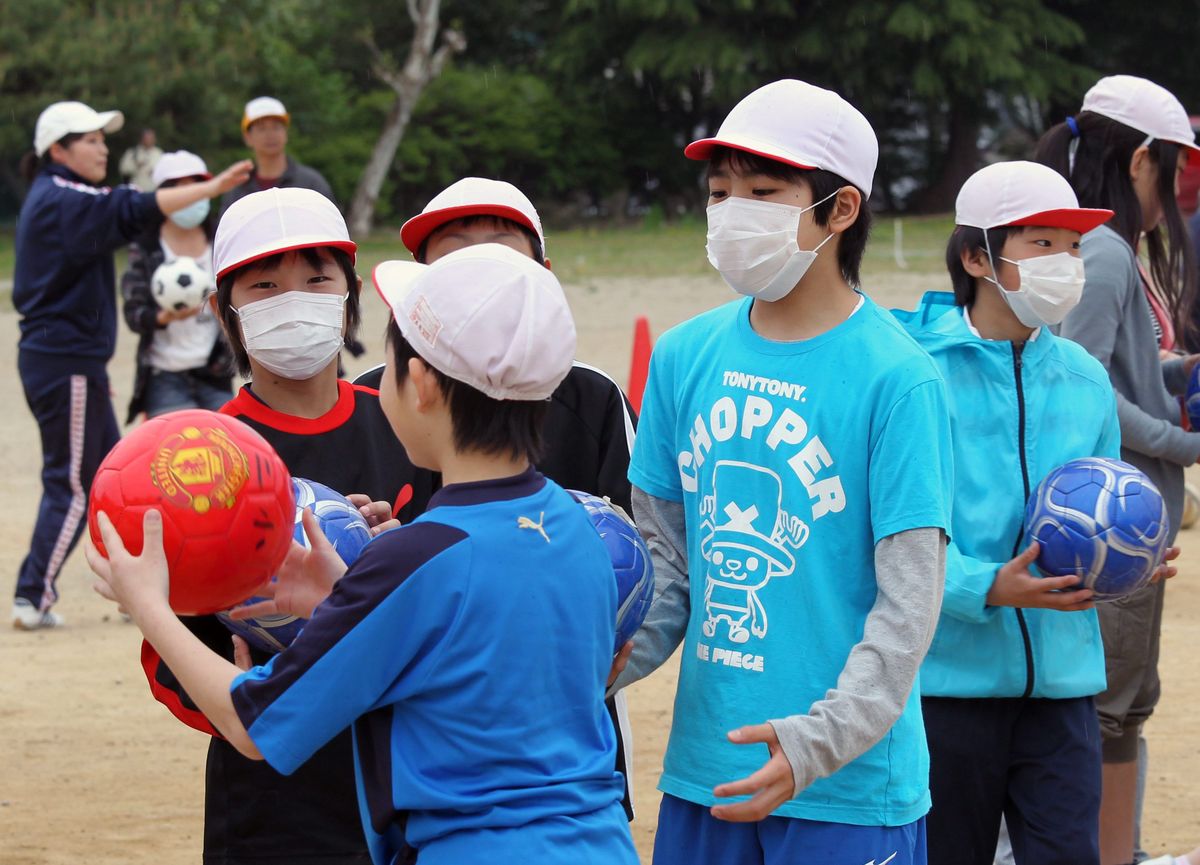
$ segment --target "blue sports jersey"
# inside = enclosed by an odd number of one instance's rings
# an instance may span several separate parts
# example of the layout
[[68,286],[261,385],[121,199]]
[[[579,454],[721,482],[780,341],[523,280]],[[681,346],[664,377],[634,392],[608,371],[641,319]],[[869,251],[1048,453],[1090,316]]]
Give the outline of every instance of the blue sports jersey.
[[[653,354],[630,474],[633,483],[652,496],[683,503],[686,519],[691,612],[684,641],[673,723],[659,789],[692,802],[711,805],[714,785],[748,776],[768,759],[765,748],[730,745],[727,730],[805,712],[833,688],[877,596],[873,546],[888,535],[920,527],[948,528],[951,476],[948,415],[942,381],[933,363],[888,313],[866,298],[845,322],[810,340],[783,343],[763,339],[749,324],[751,300],[734,301],[664,333]],[[899,720],[878,744],[831,776],[817,781],[774,812],[783,816],[862,825],[903,826],[928,811],[928,760],[916,688]]]
[[608,554],[581,507],[558,486],[531,470],[512,479],[447,486],[434,495],[428,511],[411,524],[373,539],[293,644],[269,663],[239,676],[232,685],[233,704],[256,746],[275,769],[288,774],[342,729],[353,723],[361,808],[374,862],[390,863],[403,839],[420,850],[421,863],[496,861],[634,863],[636,858],[621,804],[623,781],[614,771],[615,739],[602,701],[614,636],[616,589]]

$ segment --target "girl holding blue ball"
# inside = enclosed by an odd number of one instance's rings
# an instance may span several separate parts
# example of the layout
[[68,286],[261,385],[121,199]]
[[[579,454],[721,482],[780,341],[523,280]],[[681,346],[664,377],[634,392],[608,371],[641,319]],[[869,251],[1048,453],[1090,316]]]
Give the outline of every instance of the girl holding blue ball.
[[914,313],[900,313],[901,321],[932,357],[945,377],[951,408],[955,490],[943,605],[933,643],[921,669],[922,706],[930,751],[929,863],[991,865],[1002,815],[1006,818],[1016,863],[1099,865],[1100,739],[1093,698],[1105,685],[1104,653],[1091,590],[1079,586],[1078,576],[1040,578],[1030,571],[1040,547],[1023,539],[1023,517],[1032,488],[1051,470],[1077,457],[1119,457],[1120,443],[1116,402],[1105,368],[1077,344],[1051,333],[1078,302],[1085,283],[1079,239],[1112,216],[1110,209],[1081,209],[1069,184],[1052,169],[1027,161],[986,166],[965,183],[956,202],[956,225],[946,253],[954,293],[930,292]]

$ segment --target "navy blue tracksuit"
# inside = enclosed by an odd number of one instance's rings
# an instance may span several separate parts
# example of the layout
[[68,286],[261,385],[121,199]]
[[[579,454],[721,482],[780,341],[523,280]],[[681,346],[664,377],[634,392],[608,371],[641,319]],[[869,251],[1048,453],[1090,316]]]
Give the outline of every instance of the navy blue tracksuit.
[[63,563],[77,541],[85,521],[86,497],[98,465],[120,436],[111,401],[106,366],[115,348],[117,320],[113,253],[162,217],[152,193],[141,193],[132,187],[95,187],[57,163],[38,174],[23,205],[17,227],[13,303],[21,316],[18,367],[28,405],[39,425],[43,452],[43,492],[29,553],[21,565],[15,595],[44,610],[58,599],[54,584]]

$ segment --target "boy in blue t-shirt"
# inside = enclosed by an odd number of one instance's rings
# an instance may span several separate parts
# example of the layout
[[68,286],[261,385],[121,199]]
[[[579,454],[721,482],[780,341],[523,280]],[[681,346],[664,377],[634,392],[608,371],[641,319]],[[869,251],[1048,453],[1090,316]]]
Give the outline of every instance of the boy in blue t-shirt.
[[393,359],[380,384],[383,410],[414,464],[442,474],[444,484],[423,516],[373,539],[348,571],[305,510],[311,552],[294,546],[273,593],[281,611],[312,617],[296,641],[264,666],[242,670],[205,648],[167,607],[168,578],[159,513],[147,512],[145,552],[132,558],[104,514],[100,520],[108,561],[89,545],[88,556],[102,594],[122,603],[205,715],[240,752],[289,774],[340,731],[353,724],[360,808],[373,862],[392,863],[406,843],[418,849],[420,862],[636,863],[636,857],[621,803],[623,782],[614,769],[615,741],[602,700],[612,658],[617,599],[610,558],[583,510],[565,491],[533,470],[547,399],[572,366],[576,333],[564,295],[550,271],[509,248],[489,243],[449,254],[432,266],[388,261],[376,270],[376,284],[394,314],[389,331]]
[[951,478],[946,398],[938,370],[895,320],[855,288],[870,221],[866,204],[877,159],[877,141],[866,119],[837,94],[791,79],[761,87],[735,106],[714,138],[694,142],[684,154],[709,162],[708,257],[743,300],[712,310],[665,333],[655,348],[631,470],[635,516],[655,555],[656,597],[619,686],[646,676],[684,642],[674,719],[659,788],[663,791],[655,863],[924,863],[924,816],[929,807],[928,762],[915,680],[938,616],[942,588]]

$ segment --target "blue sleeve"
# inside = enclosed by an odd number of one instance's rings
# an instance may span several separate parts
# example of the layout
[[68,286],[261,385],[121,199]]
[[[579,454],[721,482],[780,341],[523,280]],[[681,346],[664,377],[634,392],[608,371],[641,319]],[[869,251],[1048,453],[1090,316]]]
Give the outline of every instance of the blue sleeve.
[[672,360],[674,343],[669,332],[660,339],[652,354],[629,470],[629,479],[633,484],[654,497],[674,502],[681,502],[685,491],[681,474],[683,469],[675,440],[676,422],[676,410]]
[[1107,389],[1107,411],[1104,423],[1094,456],[1121,459],[1121,443],[1120,424],[1115,391],[1111,387]]
[[99,255],[110,253],[131,242],[154,221],[162,217],[153,192],[143,193],[130,186],[124,186],[109,190],[70,184],[59,188],[58,221],[67,257],[76,261],[87,261]]
[[952,540],[947,546],[945,590],[942,603],[942,611],[946,614],[967,622],[984,623],[994,616],[999,608],[988,606],[987,595],[993,585],[998,571],[1007,562],[990,562],[964,555]]
[[886,537],[915,528],[941,528],[949,534],[953,481],[950,423],[943,382],[939,379],[929,379],[913,387],[893,403],[879,432],[874,435],[869,465],[869,489],[871,518],[875,544]]
[[236,712],[264,759],[279,772],[289,775],[327,742],[373,708],[413,692],[437,657],[439,642],[460,605],[465,590],[449,576],[468,573],[466,567],[450,562],[466,536],[460,529],[432,522],[420,522],[385,533],[370,542],[290,646],[264,666],[252,668],[234,680],[230,690]]

